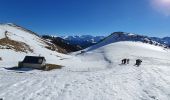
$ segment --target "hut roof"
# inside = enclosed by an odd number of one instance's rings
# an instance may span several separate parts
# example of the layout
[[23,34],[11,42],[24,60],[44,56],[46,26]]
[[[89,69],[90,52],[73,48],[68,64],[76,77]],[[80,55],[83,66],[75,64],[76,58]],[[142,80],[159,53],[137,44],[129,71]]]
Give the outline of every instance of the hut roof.
[[42,64],[45,59],[45,57],[33,56],[25,56],[25,59],[24,57],[23,63],[27,63],[38,64]]

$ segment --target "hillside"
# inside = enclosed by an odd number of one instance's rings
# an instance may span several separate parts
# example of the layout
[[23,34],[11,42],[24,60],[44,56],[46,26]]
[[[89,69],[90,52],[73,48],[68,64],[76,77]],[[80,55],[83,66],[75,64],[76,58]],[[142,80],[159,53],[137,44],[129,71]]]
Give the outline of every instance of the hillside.
[[150,37],[136,34],[121,32],[115,32],[113,33],[107,37],[100,41],[95,45],[87,49],[91,50],[101,47],[108,44],[122,41],[129,41],[138,42],[142,42],[148,44],[154,45],[156,46],[160,46],[164,48],[169,48],[169,45],[159,41]]
[[59,37],[56,37],[48,35],[43,35],[42,38],[43,38],[50,41],[54,44],[61,47],[62,48],[67,51],[67,53],[78,51],[84,49],[82,47],[78,45],[70,44],[70,42],[66,40]]
[[[52,61],[55,63],[66,66],[59,70],[55,70],[48,72],[41,71],[37,70],[7,70],[3,67],[9,67],[10,63],[3,66],[4,63],[0,65],[0,80],[1,78],[0,87],[0,97],[5,99],[10,100],[10,98],[20,100],[26,99],[27,100],[33,99],[38,100],[95,100],[158,100],[169,100],[170,86],[169,87],[170,79],[170,72],[169,68],[170,64],[170,51],[161,47],[139,42],[123,41],[125,42],[119,42],[111,43],[90,51],[89,50],[91,47],[84,53],[80,54],[78,52],[69,56],[66,56],[61,59],[56,59]],[[130,65],[121,65],[121,60],[124,58],[130,58]],[[136,59],[138,58],[143,60],[141,67],[135,67],[134,64]],[[52,59],[54,59],[53,55],[48,56]],[[104,41],[107,42],[107,39]]]
[[[84,52],[80,51],[69,54],[64,54],[58,53],[59,49],[48,39],[45,40],[35,34],[31,33],[22,28],[12,24],[7,24],[3,25],[0,25],[0,70],[0,98],[7,100],[170,100],[170,68],[169,70],[170,63],[170,50],[165,47],[166,45],[160,43],[149,39],[148,37],[131,34],[117,33],[111,34],[111,35],[95,45],[90,47],[83,50]],[[24,68],[17,70],[12,70],[8,68],[17,66],[18,61],[22,61],[25,55],[40,55],[45,57],[48,63],[64,66],[62,69],[58,69],[50,71],[43,71],[34,69]],[[130,64],[124,65],[121,64],[121,60],[125,58],[130,58]],[[144,62],[138,67],[134,66],[136,59],[140,59]]]
[[57,58],[55,59],[60,59],[59,56],[64,55],[60,53],[66,53],[66,51],[62,48],[56,45],[55,45],[49,41],[45,40],[40,37],[35,33],[31,31],[21,27],[14,24],[1,24],[0,27],[0,57],[1,57],[3,62],[12,62],[16,61],[23,60],[24,56],[27,55],[33,55],[40,56],[38,55],[44,56],[48,58],[50,58],[46,61],[51,61],[50,59]]
[[163,44],[164,44],[168,45],[170,48],[170,37],[166,37],[160,38],[156,37],[152,37],[150,38]]

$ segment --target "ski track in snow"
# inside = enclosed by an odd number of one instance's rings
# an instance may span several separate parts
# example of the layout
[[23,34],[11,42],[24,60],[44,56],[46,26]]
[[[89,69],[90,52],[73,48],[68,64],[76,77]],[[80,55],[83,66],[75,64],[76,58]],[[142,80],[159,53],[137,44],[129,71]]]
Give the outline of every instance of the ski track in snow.
[[[32,100],[36,99],[41,100],[162,100],[161,97],[164,100],[168,100],[170,97],[170,80],[165,79],[164,75],[170,79],[170,74],[165,72],[167,70],[162,70],[159,65],[148,66],[147,62],[139,67],[134,67],[133,64],[127,65],[121,65],[120,67],[118,63],[116,64],[118,65],[108,69],[89,72],[75,72],[63,70],[59,71],[52,71],[52,73],[48,72],[22,73],[18,73],[15,75],[16,72],[9,72],[6,76],[0,75],[1,84],[0,85],[0,97],[4,97],[4,100]],[[169,66],[163,66],[165,69]],[[154,62],[157,60],[151,60]],[[151,67],[155,66],[157,67]],[[165,62],[160,62],[163,63]]]

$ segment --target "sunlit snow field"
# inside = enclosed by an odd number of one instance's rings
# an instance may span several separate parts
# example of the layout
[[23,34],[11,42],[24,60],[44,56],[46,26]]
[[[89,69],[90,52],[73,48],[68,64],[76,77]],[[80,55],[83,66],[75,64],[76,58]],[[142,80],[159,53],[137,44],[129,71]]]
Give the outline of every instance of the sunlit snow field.
[[[170,100],[170,50],[148,44],[143,43],[139,42],[126,42],[128,41],[112,43],[106,40],[100,43],[95,46],[85,49],[85,53],[81,54],[78,52],[66,55],[58,53],[45,49],[43,44],[39,38],[33,35],[28,36],[29,34],[19,31],[15,32],[14,28],[9,28],[8,30],[14,31],[10,38],[14,40],[19,40],[25,42],[33,47],[35,51],[34,53],[27,53],[16,52],[12,50],[0,49],[0,56],[3,59],[0,63],[0,98],[3,98],[5,100]],[[25,55],[39,55],[39,54],[47,59],[48,63],[58,64],[64,66],[62,69],[58,69],[50,71],[33,70],[29,69],[17,70],[11,70],[5,69],[12,67],[17,66],[18,61],[22,61]],[[130,58],[130,64],[126,65],[121,65],[121,60],[124,58]],[[142,59],[142,64],[138,67],[134,66],[136,59]],[[0,35],[2,37],[4,35]]]

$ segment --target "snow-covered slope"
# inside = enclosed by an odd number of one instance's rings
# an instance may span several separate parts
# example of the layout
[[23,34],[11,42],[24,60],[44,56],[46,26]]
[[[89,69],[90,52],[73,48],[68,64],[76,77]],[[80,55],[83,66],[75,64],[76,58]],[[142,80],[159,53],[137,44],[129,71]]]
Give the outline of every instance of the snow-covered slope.
[[7,65],[6,64],[6,63],[15,62],[12,66],[13,66],[17,65],[17,61],[23,60],[24,56],[27,55],[33,55],[40,56],[38,55],[44,56],[47,58],[47,62],[49,62],[49,63],[55,60],[56,59],[60,59],[59,55],[60,56],[66,56],[57,52],[62,48],[60,48],[54,45],[48,41],[44,40],[33,32],[32,32],[28,30],[13,24],[1,24],[0,27],[0,56],[2,59],[3,64]]
[[[159,46],[156,46],[140,42],[131,42],[126,41],[122,42],[110,43],[106,45],[102,45],[95,49],[94,48],[90,50],[90,48],[85,50],[84,49],[85,53],[79,54],[79,52],[58,60],[51,60],[56,63],[66,66],[59,70],[55,70],[48,72],[41,71],[35,70],[28,70],[24,71],[20,70],[19,71],[11,70],[7,70],[2,67],[4,67],[1,63],[0,74],[0,98],[4,98],[4,100],[61,100],[170,100],[170,67],[170,51]],[[130,57],[130,65],[121,65],[121,59]],[[135,67],[134,64],[136,59],[138,58],[143,60],[141,67]],[[54,59],[52,54],[49,59]],[[104,41],[107,42],[107,40]]]
[[[170,50],[166,49],[162,46],[158,46],[152,45],[148,43],[143,43],[142,39],[147,40],[146,38],[141,37],[131,34],[127,34],[129,38],[124,39],[124,35],[119,37],[120,34],[113,34],[96,45],[88,48],[81,52],[81,51],[68,55],[61,54],[57,52],[49,41],[46,41],[42,39],[37,35],[28,30],[22,28],[12,24],[0,25],[0,55],[2,59],[0,62],[0,98],[7,100],[169,100],[170,98]],[[18,61],[23,60],[25,55],[39,55],[43,56],[47,59],[47,63],[58,64],[64,66],[62,69],[57,69],[49,72],[45,71],[35,70],[31,69],[9,70],[8,67],[13,67],[17,65]],[[121,60],[125,58],[130,58],[130,64],[126,65],[121,65]],[[142,65],[139,67],[134,66],[136,59],[142,59]],[[157,42],[152,41],[153,44]]]

